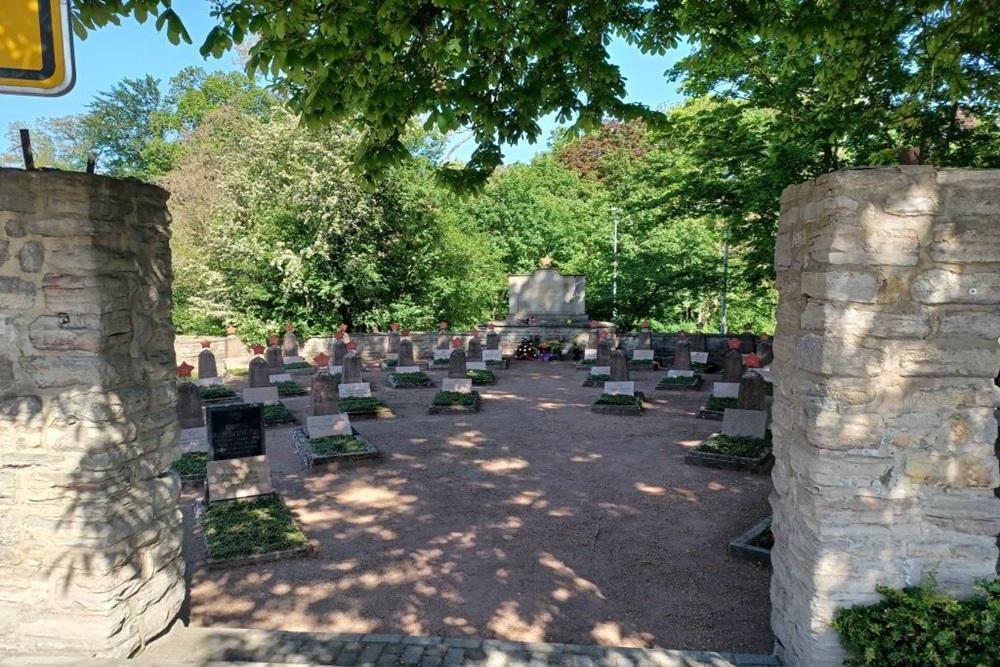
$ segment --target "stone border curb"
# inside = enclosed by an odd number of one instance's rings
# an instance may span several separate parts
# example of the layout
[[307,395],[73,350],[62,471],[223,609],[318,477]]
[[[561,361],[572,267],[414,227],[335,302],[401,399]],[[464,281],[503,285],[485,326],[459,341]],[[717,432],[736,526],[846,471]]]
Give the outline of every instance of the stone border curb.
[[753,458],[710,452],[699,451],[698,448],[707,440],[685,453],[683,461],[687,464],[720,469],[758,473],[768,473],[774,465],[774,456],[770,449],[759,457]]
[[[312,544],[307,544],[297,548],[288,550],[228,558],[213,559],[207,556],[208,550],[208,540],[202,525],[202,517],[207,508],[203,500],[199,499],[195,505],[195,520],[201,533],[206,552],[206,568],[211,569],[223,569],[270,562],[287,559],[304,557],[312,555],[314,551]],[[272,493],[287,508],[287,506],[277,493]],[[241,500],[233,500],[228,502],[241,502]],[[296,527],[302,532],[300,528],[296,522]]]
[[634,397],[637,404],[629,405],[599,404],[596,403],[591,406],[591,411],[597,414],[601,414],[623,416],[640,416],[645,413],[642,406],[644,397],[643,392],[635,392]]
[[475,396],[475,400],[472,406],[457,405],[439,406],[431,405],[428,409],[428,414],[434,415],[438,414],[455,413],[480,412],[482,402],[478,392],[471,392]]
[[696,391],[700,390],[702,383],[702,379],[700,375],[695,375],[688,379],[692,381],[686,384],[678,383],[673,383],[665,384],[662,379],[655,387],[655,390],[676,391]]
[[772,525],[773,516],[769,516],[730,543],[728,549],[731,556],[752,562],[771,564],[771,550],[751,544]]
[[378,462],[382,459],[380,451],[355,429],[352,426],[352,435],[365,444],[366,448],[363,452],[355,452],[325,455],[317,454],[312,450],[306,428],[302,427],[293,431],[292,439],[295,449],[306,468],[322,465],[345,465],[355,463],[363,463]]

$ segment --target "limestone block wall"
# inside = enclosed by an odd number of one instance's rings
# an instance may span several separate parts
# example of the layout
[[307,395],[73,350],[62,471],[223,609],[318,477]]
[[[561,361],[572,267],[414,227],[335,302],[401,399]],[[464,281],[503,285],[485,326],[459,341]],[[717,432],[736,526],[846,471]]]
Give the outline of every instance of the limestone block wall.
[[84,174],[0,169],[0,436],[0,653],[129,656],[174,620],[184,596],[179,480],[165,471],[178,455],[169,240],[166,192],[150,185]]
[[993,447],[998,431],[992,408],[1000,399],[994,382],[1000,363],[1000,170],[940,170],[923,165],[893,168],[844,170],[784,190],[776,249],[779,301],[775,355],[773,528],[772,626],[787,667],[839,667],[845,657],[829,622],[837,608],[876,601],[875,584],[897,587],[923,582],[933,571],[945,591],[969,595],[976,579],[997,576],[1000,526],[1000,465]]

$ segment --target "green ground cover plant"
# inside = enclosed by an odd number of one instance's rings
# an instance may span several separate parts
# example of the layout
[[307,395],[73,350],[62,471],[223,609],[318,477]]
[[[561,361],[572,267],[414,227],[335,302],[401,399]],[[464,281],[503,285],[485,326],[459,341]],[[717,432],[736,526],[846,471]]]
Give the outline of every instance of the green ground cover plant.
[[311,364],[307,362],[303,361],[301,362],[296,362],[288,363],[284,364],[285,370],[298,370],[311,368]]
[[338,406],[341,412],[348,413],[361,413],[376,412],[387,408],[386,404],[382,401],[373,397],[346,397],[339,400]]
[[335,454],[354,453],[366,451],[367,447],[365,443],[358,438],[352,435],[333,435],[310,439],[309,443],[310,447],[315,454],[322,456],[326,456]]
[[596,402],[596,404],[603,405],[634,405],[638,403],[640,399],[633,395],[621,394],[603,394]]
[[745,436],[730,436],[722,434],[716,434],[695,448],[697,451],[749,458],[758,458],[771,449],[770,431],[766,438],[757,438]]
[[289,550],[306,545],[308,540],[295,523],[291,513],[275,494],[251,500],[220,503],[209,506],[201,519],[208,547],[208,557],[215,559],[240,557]]
[[208,454],[203,452],[189,452],[181,455],[181,458],[171,464],[170,468],[178,474],[183,477],[200,475],[203,476],[207,474],[207,470]]
[[307,390],[293,381],[281,381],[274,384],[278,390],[278,395],[281,397],[298,396],[307,394]]
[[294,414],[288,408],[281,403],[264,406],[264,422],[267,426],[288,423],[292,423],[296,421]]
[[1000,580],[977,582],[978,595],[962,600],[951,597],[938,590],[935,578],[931,575],[923,585],[897,589],[884,586],[875,587],[885,599],[872,605],[859,605],[838,610],[831,625],[840,633],[844,645],[852,654],[846,663],[847,667],[990,667],[1000,664]]
[[475,405],[479,395],[476,391],[467,393],[448,391],[441,391],[436,394],[431,405],[438,406],[471,406]]
[[722,411],[728,408],[736,408],[738,403],[738,399],[734,397],[725,397],[709,396],[705,404],[705,408],[708,410],[717,411]]
[[395,386],[400,387],[418,387],[427,386],[429,382],[429,378],[424,372],[414,372],[410,373],[396,373],[392,375]]
[[199,387],[199,396],[202,400],[206,400],[226,398],[231,398],[236,396],[236,392],[232,389],[223,385],[207,385],[205,386]]

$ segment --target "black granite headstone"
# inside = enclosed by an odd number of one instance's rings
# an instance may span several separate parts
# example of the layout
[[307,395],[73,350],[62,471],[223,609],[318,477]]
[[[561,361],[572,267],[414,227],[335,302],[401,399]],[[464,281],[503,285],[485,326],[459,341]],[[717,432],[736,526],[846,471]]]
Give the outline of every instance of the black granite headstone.
[[260,404],[242,405],[213,406],[206,409],[207,425],[207,436],[211,460],[224,460],[265,455],[264,406]]

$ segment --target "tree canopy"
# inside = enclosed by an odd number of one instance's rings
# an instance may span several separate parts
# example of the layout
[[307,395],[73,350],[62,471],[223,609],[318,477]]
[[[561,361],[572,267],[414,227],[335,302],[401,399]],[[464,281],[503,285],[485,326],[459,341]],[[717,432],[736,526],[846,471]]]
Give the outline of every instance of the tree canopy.
[[[873,133],[887,117],[904,118],[914,129],[899,138],[915,137],[936,151],[942,144],[939,126],[932,142],[932,125],[957,126],[960,108],[994,106],[999,99],[1000,34],[994,29],[995,7],[980,0],[662,0],[523,2],[519,0],[386,0],[375,7],[366,0],[220,0],[212,5],[218,24],[203,38],[202,53],[217,55],[253,36],[246,71],[268,76],[307,122],[349,121],[364,128],[354,161],[368,174],[377,174],[407,155],[403,132],[414,116],[443,132],[463,127],[471,129],[479,146],[463,169],[444,169],[444,177],[456,183],[481,183],[501,161],[504,145],[540,138],[539,118],[551,111],[585,129],[597,128],[606,116],[657,123],[658,116],[641,105],[625,103],[625,83],[607,48],[613,36],[658,54],[686,39],[695,50],[680,66],[694,92],[729,91],[786,114],[788,122],[823,129],[835,139],[843,123],[861,124]],[[73,0],[78,34],[130,15],[142,21],[152,16],[172,41],[192,40],[168,0]]]

